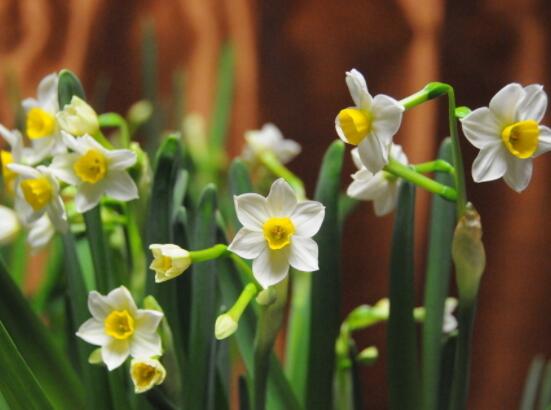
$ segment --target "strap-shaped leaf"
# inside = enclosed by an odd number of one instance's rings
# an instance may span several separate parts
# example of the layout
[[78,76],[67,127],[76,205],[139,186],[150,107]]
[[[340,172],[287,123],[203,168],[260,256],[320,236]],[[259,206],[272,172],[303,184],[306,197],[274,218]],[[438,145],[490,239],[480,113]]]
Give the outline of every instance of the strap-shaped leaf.
[[81,83],[79,79],[72,71],[66,69],[62,69],[59,74],[58,89],[58,98],[59,106],[62,110],[65,105],[70,103],[73,96],[76,95],[85,101],[85,93]]

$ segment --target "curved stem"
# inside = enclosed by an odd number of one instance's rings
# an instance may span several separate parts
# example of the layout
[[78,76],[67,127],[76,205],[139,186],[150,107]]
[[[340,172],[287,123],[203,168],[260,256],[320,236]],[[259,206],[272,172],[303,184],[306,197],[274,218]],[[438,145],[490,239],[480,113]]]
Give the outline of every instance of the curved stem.
[[439,159],[439,160],[432,161],[413,165],[412,166],[415,171],[419,173],[429,173],[438,171],[442,172],[446,172],[454,176],[456,172],[455,167],[448,162],[444,160]]
[[301,179],[280,162],[278,158],[274,154],[270,152],[263,152],[259,157],[262,164],[267,168],[274,174],[285,179],[294,189],[298,200],[304,200],[306,197],[305,192],[304,185]]

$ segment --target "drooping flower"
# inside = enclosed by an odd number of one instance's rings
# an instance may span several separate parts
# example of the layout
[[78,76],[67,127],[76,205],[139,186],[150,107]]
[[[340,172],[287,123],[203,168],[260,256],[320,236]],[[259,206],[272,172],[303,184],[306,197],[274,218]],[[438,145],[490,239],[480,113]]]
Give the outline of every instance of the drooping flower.
[[0,245],[4,245],[9,243],[13,241],[17,236],[20,230],[20,224],[16,214],[12,209],[2,205],[0,205]]
[[156,272],[155,281],[156,283],[160,283],[176,277],[183,273],[191,264],[191,257],[189,251],[185,250],[178,246],[173,244],[151,244],[149,247],[153,254],[154,259],[149,267]]
[[124,286],[120,286],[104,296],[96,291],[90,292],[88,298],[88,308],[93,317],[81,325],[76,335],[92,345],[101,346],[101,352],[102,360],[110,370],[117,368],[130,356],[140,358],[158,356],[162,355],[161,339],[157,331],[159,325],[164,314],[155,310],[138,309],[130,293]]
[[9,164],[16,163],[23,163],[23,138],[20,132],[17,130],[10,131],[2,125],[0,123],[0,134],[8,144],[11,150],[10,151],[0,150],[0,159],[2,166],[2,177],[4,185],[9,192],[13,191],[15,181],[17,174],[8,167]]
[[318,245],[312,238],[318,231],[324,219],[325,209],[321,203],[314,201],[298,201],[292,188],[284,179],[280,178],[274,182],[267,197],[252,193],[245,194],[234,197],[237,216],[243,227],[237,233],[228,249],[246,259],[253,259],[253,273],[260,284],[265,288],[281,281],[287,276],[290,265],[301,271],[309,272],[318,270]]
[[[374,211],[377,216],[382,216],[391,212],[396,207],[401,179],[383,170],[381,170],[374,174],[365,167],[361,160],[357,149],[352,149],[352,157],[358,171],[352,175],[353,181],[347,189],[347,195],[360,200],[373,201]],[[392,144],[390,151],[390,156],[395,160],[405,165],[408,165],[408,160],[400,145]]]
[[464,133],[468,140],[480,151],[472,166],[472,174],[475,182],[485,182],[503,178],[512,189],[518,192],[523,191],[528,185],[532,175],[533,166],[532,159],[551,149],[551,129],[539,124],[545,113],[547,106],[547,96],[541,85],[535,84],[524,87],[516,83],[512,83],[501,89],[491,100],[488,107],[482,107],[473,111],[461,120]]
[[253,162],[259,155],[265,152],[270,152],[283,164],[290,162],[296,156],[300,153],[301,147],[296,141],[289,139],[285,139],[278,127],[271,123],[267,123],[259,130],[253,130],[245,133],[245,139],[247,143],[243,150],[242,156],[245,160]]
[[56,116],[61,129],[75,136],[82,136],[86,134],[95,135],[99,129],[99,124],[97,115],[93,108],[87,103],[76,95],[74,95],[71,100],[70,104],[65,105],[62,111],[59,111]]
[[59,130],[59,126],[56,118],[56,114],[59,110],[58,95],[58,77],[56,73],[52,73],[43,78],[39,84],[37,90],[37,98],[28,98],[22,101],[22,105],[26,113],[25,128],[26,134],[31,141],[33,146],[32,157],[32,163],[38,162],[50,155],[56,155],[65,152],[66,148]]
[[134,385],[135,393],[143,393],[164,382],[166,375],[166,370],[159,360],[152,358],[148,358],[144,359],[132,359],[130,367],[130,374]]
[[98,204],[103,193],[120,201],[128,201],[138,198],[138,193],[136,185],[126,170],[136,162],[136,153],[126,149],[114,150],[107,150],[89,135],[85,135],[77,139],[69,134],[62,132],[66,145],[75,152],[57,155],[49,167],[57,178],[76,187],[77,191],[75,198],[76,210],[81,213],[88,211]]
[[25,165],[12,163],[8,165],[9,169],[17,174],[18,178],[16,188],[15,209],[25,224],[30,224],[36,221],[46,213],[57,231],[65,233],[68,227],[66,214],[63,202],[59,194],[59,184],[49,169],[44,166],[40,166],[33,168]]
[[400,126],[404,107],[397,101],[391,97],[381,94],[372,97],[368,90],[365,79],[359,71],[354,69],[346,73],[346,82],[355,106],[346,108],[340,111],[335,120],[336,131],[341,139],[348,144],[357,145],[359,154],[366,168],[373,173],[380,171],[388,161],[389,150],[393,138]]

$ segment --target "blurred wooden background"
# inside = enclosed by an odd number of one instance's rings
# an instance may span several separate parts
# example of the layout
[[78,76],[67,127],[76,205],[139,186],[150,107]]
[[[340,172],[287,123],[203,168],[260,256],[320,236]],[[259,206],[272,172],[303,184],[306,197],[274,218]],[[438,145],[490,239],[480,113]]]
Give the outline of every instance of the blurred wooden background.
[[[303,146],[303,156],[290,166],[304,178],[311,193],[324,149],[336,136],[333,125],[334,115],[350,101],[344,82],[344,71],[354,67],[364,73],[371,91],[403,98],[433,79],[448,82],[456,87],[458,103],[475,108],[486,104],[496,91],[508,82],[542,83],[550,90],[551,58],[551,4],[544,0],[348,0],[344,2],[327,0],[265,1],[241,0],[0,0],[0,95],[0,121],[13,126],[13,80],[21,84],[20,96],[31,96],[41,76],[64,67],[74,70],[90,91],[98,84],[106,85],[106,110],[124,111],[143,95],[140,57],[143,28],[148,22],[154,24],[158,42],[160,98],[171,92],[174,72],[186,72],[185,104],[188,111],[211,115],[220,46],[228,39],[234,43],[237,62],[235,103],[232,112],[230,152],[239,152],[243,132],[270,120]],[[524,378],[531,359],[537,353],[551,354],[551,302],[550,225],[551,183],[551,154],[536,160],[533,180],[522,196],[513,192],[502,181],[467,187],[483,218],[488,264],[483,282],[476,325],[470,409],[517,409]],[[344,314],[358,304],[374,302],[387,294],[388,241],[393,217],[374,218],[370,205],[364,205],[353,216],[345,231]],[[431,158],[447,127],[444,102],[432,102],[407,113],[397,140],[404,145],[411,161],[418,162]],[[384,359],[363,373],[366,401],[370,409],[384,409],[386,400]],[[418,193],[417,259],[418,303],[422,300],[428,194]],[[384,327],[366,332],[358,339],[360,346],[375,344],[384,352]],[[463,149],[468,170],[477,151],[464,140]],[[343,183],[348,184],[352,166],[349,159]]]

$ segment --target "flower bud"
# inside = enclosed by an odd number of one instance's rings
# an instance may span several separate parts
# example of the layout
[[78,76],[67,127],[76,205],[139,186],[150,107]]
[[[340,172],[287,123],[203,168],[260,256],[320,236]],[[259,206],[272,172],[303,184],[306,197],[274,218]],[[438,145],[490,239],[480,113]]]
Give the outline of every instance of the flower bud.
[[183,273],[191,264],[191,258],[190,254],[187,250],[183,249],[176,245],[172,244],[151,244],[149,247],[153,254],[154,259],[149,267],[156,272],[155,280],[157,284],[176,277]]
[[238,322],[229,314],[225,313],[218,316],[218,317],[215,323],[215,336],[217,340],[222,340],[228,338],[236,332],[238,328]]
[[166,371],[162,364],[156,359],[133,359],[131,362],[130,373],[135,389],[135,393],[143,393],[153,388],[154,386],[159,385],[163,382],[166,376]]
[[7,207],[0,205],[0,245],[8,244],[14,240],[20,231],[20,224],[15,212],[11,209]]
[[75,136],[81,136],[86,134],[95,135],[98,133],[99,127],[98,118],[96,113],[92,107],[83,100],[77,96],[73,96],[70,104],[65,105],[62,111],[58,112],[56,116],[60,127],[65,131]]
[[374,346],[370,346],[362,350],[356,357],[356,361],[361,364],[364,365],[370,365],[374,363],[377,359],[379,355],[378,349]]

